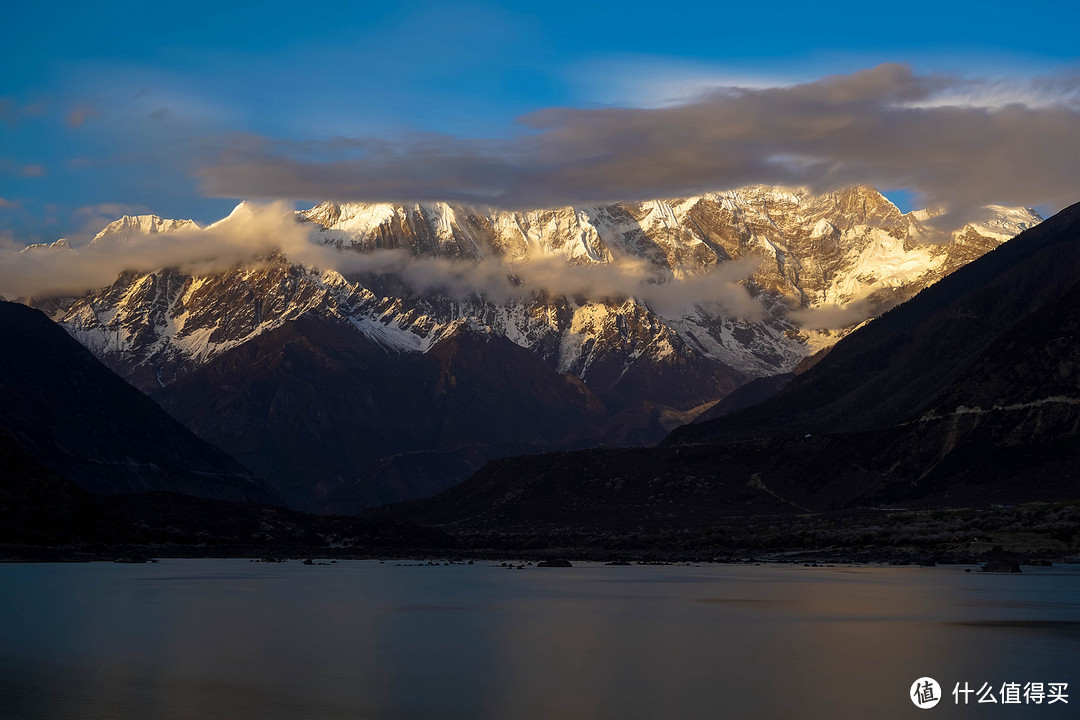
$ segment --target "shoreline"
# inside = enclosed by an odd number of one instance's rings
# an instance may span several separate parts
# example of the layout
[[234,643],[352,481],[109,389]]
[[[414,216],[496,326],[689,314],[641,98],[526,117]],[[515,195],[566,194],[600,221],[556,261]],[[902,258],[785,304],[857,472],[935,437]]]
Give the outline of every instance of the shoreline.
[[109,562],[116,563],[145,563],[165,559],[233,559],[267,563],[315,561],[327,564],[338,561],[369,560],[437,565],[463,565],[487,562],[534,565],[542,561],[565,560],[569,562],[645,566],[706,565],[801,565],[810,567],[843,566],[922,567],[949,566],[983,566],[995,560],[1028,567],[1080,564],[1080,556],[1063,554],[995,552],[931,553],[900,548],[848,550],[829,548],[813,550],[780,549],[754,553],[668,554],[647,551],[611,553],[581,548],[552,548],[541,551],[518,551],[500,548],[464,549],[447,552],[446,548],[399,548],[386,552],[320,547],[266,549],[231,547],[191,548],[137,545],[91,549],[0,546],[0,564]]

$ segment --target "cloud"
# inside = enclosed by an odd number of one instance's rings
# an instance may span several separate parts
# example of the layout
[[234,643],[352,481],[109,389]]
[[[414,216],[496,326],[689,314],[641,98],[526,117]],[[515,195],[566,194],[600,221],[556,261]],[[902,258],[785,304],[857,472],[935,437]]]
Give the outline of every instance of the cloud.
[[93,106],[84,104],[74,107],[68,114],[66,120],[69,127],[75,129],[80,128],[89,119],[100,116],[100,114]]
[[19,173],[21,177],[31,178],[44,177],[47,173],[43,166],[35,164],[29,164],[21,167]]
[[528,298],[537,293],[575,298],[618,301],[631,297],[644,301],[661,316],[678,318],[700,306],[718,314],[750,320],[762,320],[766,311],[739,282],[753,274],[761,258],[751,257],[721,264],[704,274],[678,279],[654,265],[636,258],[618,258],[610,262],[570,264],[561,257],[538,257],[523,261],[511,262],[499,257],[487,257],[476,261],[418,257],[404,250],[379,250],[364,253],[340,252],[325,247],[308,247],[294,250],[292,257],[304,257],[307,265],[332,269],[351,275],[375,274],[395,276],[417,292],[437,292],[460,301],[476,292],[495,302]]
[[334,270],[350,276],[376,275],[396,277],[416,292],[437,292],[459,300],[478,293],[496,302],[528,298],[538,292],[594,300],[638,298],[662,315],[678,317],[700,305],[735,318],[760,319],[765,311],[740,283],[757,268],[756,258],[724,263],[707,274],[677,280],[661,268],[640,259],[624,258],[601,264],[570,264],[560,257],[543,257],[517,262],[498,257],[469,260],[417,257],[405,250],[377,250],[370,252],[344,251],[311,240],[311,225],[299,223],[285,202],[261,206],[244,203],[227,218],[204,229],[190,228],[148,235],[109,235],[74,252],[53,252],[44,247],[31,249],[9,242],[0,249],[0,293],[8,297],[38,297],[75,295],[111,284],[122,270],[146,272],[172,266],[191,273],[212,273],[268,257],[280,250],[289,260],[318,270]]
[[10,200],[0,197],[0,209],[14,209],[19,207],[18,201]]
[[788,312],[788,318],[801,327],[808,330],[829,330],[849,328],[875,316],[883,311],[882,303],[866,299],[861,299],[852,301],[843,305],[825,305],[817,307],[799,309]]
[[[565,80],[584,97],[601,104],[653,108],[685,104],[696,100],[719,87],[764,88],[795,84],[796,78],[782,78],[774,72],[764,73],[759,63],[755,64],[755,71],[737,70],[729,66],[720,67],[712,63],[665,56],[635,53],[619,53],[574,64],[565,70]],[[814,76],[803,74],[802,79]]]
[[40,117],[46,113],[48,106],[45,100],[39,99],[32,102],[23,103],[13,96],[0,96],[0,122],[12,127],[17,126],[23,119]]
[[213,196],[381,201],[443,201],[522,208],[679,196],[757,183],[807,187],[817,192],[855,184],[910,188],[932,205],[950,211],[941,219],[959,225],[974,209],[988,204],[1065,206],[1080,196],[1080,78],[1071,76],[1007,85],[1001,81],[914,74],[907,66],[889,65],[782,87],[720,88],[690,103],[654,108],[547,109],[522,117],[523,132],[509,139],[465,139],[448,136],[414,137],[392,142],[375,138],[339,138],[316,142],[293,143],[249,136],[233,139],[217,158],[200,169],[204,191]]
[[9,241],[0,250],[0,293],[8,297],[40,297],[74,295],[110,285],[121,271],[150,272],[167,266],[193,272],[209,272],[220,271],[271,252],[278,247],[295,245],[307,238],[306,231],[292,221],[288,209],[283,205],[272,205],[263,210],[224,221],[219,226],[202,230],[196,228],[142,236],[113,236],[83,247],[76,252],[53,252],[43,248],[29,249]]

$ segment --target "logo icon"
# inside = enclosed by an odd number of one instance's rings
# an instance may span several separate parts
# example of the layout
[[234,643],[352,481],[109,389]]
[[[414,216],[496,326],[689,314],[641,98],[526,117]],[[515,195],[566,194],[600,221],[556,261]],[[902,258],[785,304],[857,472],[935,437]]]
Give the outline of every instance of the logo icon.
[[912,684],[909,696],[916,707],[923,709],[928,709],[937,705],[941,698],[941,688],[937,681],[929,677],[921,677]]

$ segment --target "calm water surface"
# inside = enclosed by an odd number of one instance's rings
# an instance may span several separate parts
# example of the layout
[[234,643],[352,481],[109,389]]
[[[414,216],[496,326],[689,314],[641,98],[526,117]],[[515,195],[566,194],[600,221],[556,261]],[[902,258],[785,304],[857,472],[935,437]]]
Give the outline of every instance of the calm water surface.
[[[954,568],[752,566],[531,568],[510,571],[492,566],[402,567],[365,560],[310,567],[294,562],[277,565],[235,560],[166,560],[154,565],[74,564],[0,566],[0,718],[99,719],[489,718],[650,718],[678,720],[700,718],[1080,718],[1080,567],[1026,568],[1022,575],[981,575]],[[955,706],[950,690],[964,680],[976,689],[984,683],[1069,682],[1070,704]],[[938,679],[946,697],[936,708],[920,711],[907,698],[911,683],[922,675]]]

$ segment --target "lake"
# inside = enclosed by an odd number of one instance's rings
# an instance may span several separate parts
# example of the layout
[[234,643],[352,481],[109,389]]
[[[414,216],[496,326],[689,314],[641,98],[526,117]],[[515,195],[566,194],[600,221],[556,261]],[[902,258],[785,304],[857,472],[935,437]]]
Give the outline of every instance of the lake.
[[[429,718],[526,719],[866,718],[955,717],[1062,718],[1080,715],[1080,566],[1026,567],[1021,575],[965,573],[962,567],[643,566],[615,567],[584,563],[575,567],[508,570],[485,560],[471,566],[395,566],[395,561],[345,561],[325,566],[253,563],[246,560],[175,559],[153,564],[0,564],[0,717],[7,719],[164,719]],[[1001,705],[1003,683],[1068,683],[1069,703]],[[934,709],[920,710],[909,699],[912,683],[924,675],[938,680],[943,698]],[[973,690],[991,686],[999,704],[956,705],[952,690],[966,681]]]

